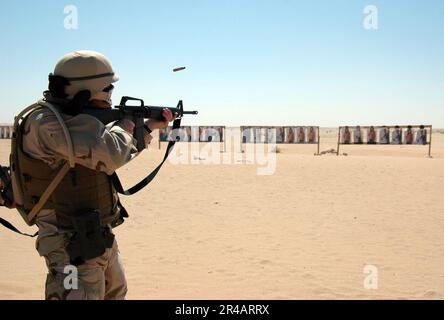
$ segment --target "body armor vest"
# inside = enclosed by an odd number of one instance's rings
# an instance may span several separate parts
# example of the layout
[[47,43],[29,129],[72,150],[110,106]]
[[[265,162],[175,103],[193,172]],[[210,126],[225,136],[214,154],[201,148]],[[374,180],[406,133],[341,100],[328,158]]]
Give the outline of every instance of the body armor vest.
[[[105,173],[87,168],[78,164],[67,172],[42,209],[54,209],[60,227],[66,229],[72,229],[72,225],[71,218],[76,216],[86,210],[95,210],[99,213],[101,225],[105,226],[109,224],[115,226],[121,223],[119,199],[111,180],[109,176]],[[15,135],[16,140],[15,149],[16,154],[15,159],[14,168],[17,172],[17,178],[22,192],[21,203],[17,202],[17,207],[25,220],[30,225],[35,224],[35,221],[29,221],[25,215],[29,212],[39,200],[41,196],[58,172],[59,168],[53,169],[43,161],[35,159],[27,155],[22,149],[23,135],[23,129],[26,121],[22,121]]]

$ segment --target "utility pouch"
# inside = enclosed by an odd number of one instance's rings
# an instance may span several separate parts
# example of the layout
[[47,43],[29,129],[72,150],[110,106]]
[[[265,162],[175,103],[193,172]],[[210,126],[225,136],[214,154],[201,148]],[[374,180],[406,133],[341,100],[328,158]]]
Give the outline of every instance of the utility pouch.
[[15,204],[13,194],[10,175],[10,168],[8,167],[0,166],[0,206],[4,206],[10,209],[15,208]]
[[107,248],[111,248],[114,241],[114,234],[112,234],[110,228],[101,226],[99,212],[96,210],[86,210],[70,217],[74,231],[69,240],[66,250],[70,258],[70,263],[76,266],[83,264],[86,261],[101,256]]

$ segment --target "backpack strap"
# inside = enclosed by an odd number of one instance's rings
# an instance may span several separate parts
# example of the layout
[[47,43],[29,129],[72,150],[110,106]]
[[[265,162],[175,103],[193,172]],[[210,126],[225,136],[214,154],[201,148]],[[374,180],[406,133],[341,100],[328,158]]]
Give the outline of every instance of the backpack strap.
[[[15,119],[14,124],[14,132],[17,133],[21,120],[24,120],[26,115],[30,112],[39,108],[44,107],[50,109],[57,119],[63,130],[68,148],[69,153],[68,156],[68,161],[65,161],[54,178],[43,193],[38,202],[31,210],[28,214],[29,220],[30,222],[43,207],[68,171],[75,166],[75,160],[72,140],[66,125],[57,109],[49,103],[42,100],[24,109]],[[33,236],[20,231],[9,222],[1,218],[0,219],[0,224],[1,224],[10,230],[25,236],[34,237],[39,234],[36,232]],[[18,148],[22,146],[14,146]]]
[[29,220],[32,220],[36,215],[43,207],[46,203],[51,195],[64,177],[69,170],[70,169],[70,165],[66,161],[63,166],[60,169],[57,174],[51,182],[43,193],[39,200],[37,204],[34,205],[34,206],[28,214]]
[[56,117],[58,121],[62,128],[64,134],[68,149],[68,161],[70,169],[75,167],[75,158],[73,144],[71,137],[71,136],[65,122],[59,112],[53,105],[48,102],[42,100],[38,102],[38,104],[47,108],[52,111],[52,112]]

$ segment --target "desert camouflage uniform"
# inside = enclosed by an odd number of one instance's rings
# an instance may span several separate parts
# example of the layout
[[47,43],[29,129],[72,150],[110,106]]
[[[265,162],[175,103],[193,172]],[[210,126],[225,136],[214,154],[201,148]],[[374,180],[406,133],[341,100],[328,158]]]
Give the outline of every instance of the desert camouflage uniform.
[[[65,248],[67,241],[67,235],[64,231],[59,230],[55,211],[50,209],[43,209],[37,214],[36,223],[39,229],[39,234],[36,244],[37,251],[45,258],[48,269],[45,294],[47,299],[124,299],[127,291],[127,285],[116,241],[102,256],[92,259],[77,267],[78,277],[78,288],[67,290],[64,285],[66,267],[71,263]],[[113,126],[105,126],[98,120],[88,115],[82,114],[73,117],[68,115],[62,114],[72,138],[76,162],[83,166],[110,174],[131,160],[137,151],[135,147],[136,143],[131,134],[120,127],[118,122]],[[62,129],[52,112],[46,109],[40,109],[32,113],[26,121],[23,139],[23,150],[32,157],[43,161],[50,166],[55,168],[64,160],[68,159],[68,150]],[[153,137],[149,136],[149,140]]]

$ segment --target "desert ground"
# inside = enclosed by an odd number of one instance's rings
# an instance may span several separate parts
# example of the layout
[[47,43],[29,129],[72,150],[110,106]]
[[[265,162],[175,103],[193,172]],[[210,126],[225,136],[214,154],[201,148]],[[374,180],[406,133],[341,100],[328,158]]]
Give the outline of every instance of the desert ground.
[[[136,195],[121,198],[131,216],[125,224],[115,229],[128,281],[128,299],[444,299],[444,130],[434,130],[432,145],[432,158],[427,157],[428,146],[341,146],[341,156],[329,154],[315,157],[316,145],[279,145],[276,155],[276,169],[273,175],[258,175],[255,163],[205,164],[203,158],[197,157],[196,164],[174,164],[167,162],[151,185]],[[43,299],[46,268],[44,261],[35,250],[35,240],[15,234],[0,226],[0,299]],[[138,181],[154,168],[162,157],[166,144],[159,151],[156,141],[150,148],[119,171],[126,186]],[[321,130],[321,151],[336,148],[337,128]],[[33,228],[27,227],[16,211],[0,208],[0,216],[9,220],[24,231],[35,232]],[[364,283],[367,276],[363,268],[368,265],[376,266],[378,273],[378,289],[365,288]],[[0,162],[6,165],[9,153],[9,140],[0,140]]]

